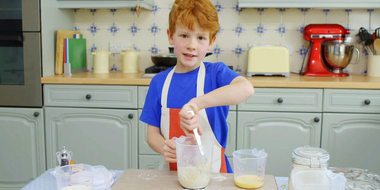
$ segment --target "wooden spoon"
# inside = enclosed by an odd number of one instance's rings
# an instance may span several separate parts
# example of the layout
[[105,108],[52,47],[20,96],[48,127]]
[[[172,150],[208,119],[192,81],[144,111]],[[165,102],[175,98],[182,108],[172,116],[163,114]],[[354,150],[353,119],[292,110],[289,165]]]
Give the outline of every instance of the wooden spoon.
[[380,55],[380,38],[376,38],[378,39],[374,40],[373,47],[374,45],[374,55]]

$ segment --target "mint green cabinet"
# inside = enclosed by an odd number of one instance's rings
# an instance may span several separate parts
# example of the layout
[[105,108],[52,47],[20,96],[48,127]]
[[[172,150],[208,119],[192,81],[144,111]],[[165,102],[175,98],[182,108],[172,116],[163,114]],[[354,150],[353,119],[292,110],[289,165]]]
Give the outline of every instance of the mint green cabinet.
[[44,113],[42,108],[0,108],[0,189],[13,190],[20,189],[31,181],[36,178],[46,170],[45,150],[44,131]]
[[266,173],[277,176],[290,176],[292,153],[295,148],[307,145],[315,147],[320,147],[321,122],[320,122],[322,113],[297,113],[275,112],[255,112],[239,111],[237,115],[237,149],[251,149],[255,148],[260,149],[264,149],[268,154],[266,169]]
[[322,148],[328,151],[330,155],[330,166],[337,167],[351,167],[365,169],[375,173],[380,173],[380,153],[379,149],[380,145],[380,114],[360,114],[338,113],[323,113],[322,136],[321,144]]
[[138,152],[137,147],[138,139],[138,127],[137,129],[138,119],[137,110],[119,109],[71,108],[45,107],[46,117],[46,142],[47,164],[48,168],[52,168],[58,165],[57,159],[55,153],[60,150],[63,145],[68,149],[72,151],[73,155],[72,159],[77,163],[82,163],[92,165],[104,165],[107,169],[114,170],[122,170],[138,167]]

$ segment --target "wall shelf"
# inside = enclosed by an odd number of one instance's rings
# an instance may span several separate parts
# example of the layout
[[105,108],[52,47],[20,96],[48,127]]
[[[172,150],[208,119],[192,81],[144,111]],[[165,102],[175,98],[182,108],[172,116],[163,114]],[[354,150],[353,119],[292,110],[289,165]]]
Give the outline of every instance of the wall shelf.
[[136,7],[137,2],[138,3],[142,9],[152,10],[154,4],[153,0],[138,0],[140,1],[132,0],[111,0],[113,1],[107,0],[79,0],[81,1],[73,0],[57,0],[58,4],[58,8],[63,9],[69,9],[86,8],[90,9],[99,8],[129,8]]
[[380,0],[323,0],[318,0],[320,1],[314,0],[238,0],[238,4],[239,8],[321,8],[325,8],[329,9],[336,8],[368,8],[372,9],[376,8],[380,8]]

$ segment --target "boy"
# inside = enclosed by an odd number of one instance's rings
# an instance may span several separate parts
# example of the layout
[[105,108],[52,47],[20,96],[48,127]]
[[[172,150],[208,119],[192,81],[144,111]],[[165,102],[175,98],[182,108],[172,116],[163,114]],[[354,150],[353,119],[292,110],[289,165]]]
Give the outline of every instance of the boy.
[[[198,128],[199,134],[214,138],[214,143],[212,167],[212,173],[232,173],[232,169],[224,153],[224,148],[227,142],[228,126],[226,122],[229,106],[241,103],[253,95],[254,91],[252,84],[243,77],[230,69],[222,62],[217,63],[201,62],[207,52],[211,50],[216,38],[219,27],[217,11],[212,3],[208,0],[175,0],[174,4],[169,16],[169,28],[167,32],[170,45],[174,45],[174,52],[178,58],[176,66],[159,73],[151,81],[146,100],[140,120],[148,124],[147,139],[149,146],[155,151],[161,154],[160,169],[176,170],[176,151],[175,142],[171,139],[182,135],[193,136],[193,129]],[[194,116],[187,111],[194,110]]]

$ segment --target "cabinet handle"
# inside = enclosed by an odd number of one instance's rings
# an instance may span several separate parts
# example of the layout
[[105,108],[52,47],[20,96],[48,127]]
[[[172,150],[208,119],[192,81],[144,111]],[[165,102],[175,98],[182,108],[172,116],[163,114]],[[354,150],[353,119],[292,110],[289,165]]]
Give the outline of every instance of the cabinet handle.
[[91,95],[89,94],[87,94],[86,97],[87,100],[90,100],[91,99]]
[[319,117],[315,117],[314,120],[314,121],[318,123],[320,120],[320,118]]
[[128,117],[129,119],[133,119],[134,115],[133,117],[133,114],[129,114]]
[[34,117],[38,117],[39,116],[39,112],[34,112],[34,115],[33,113]]
[[277,101],[278,103],[282,103],[283,101],[283,99],[282,98],[278,98]]
[[367,105],[371,104],[370,103],[370,101],[371,100],[367,99],[363,102]]

